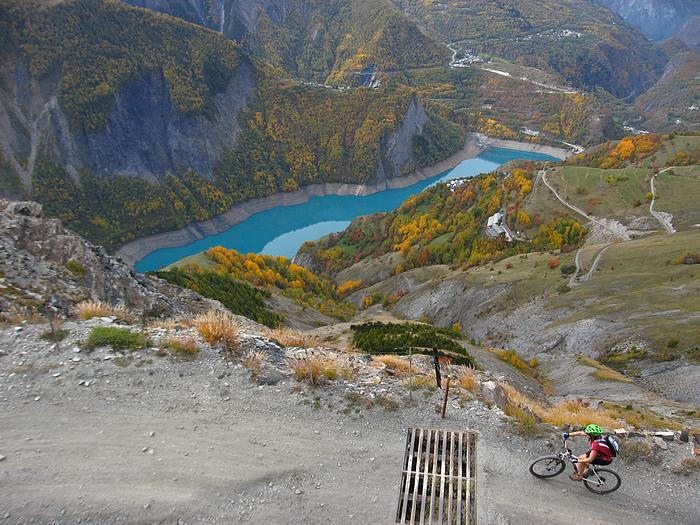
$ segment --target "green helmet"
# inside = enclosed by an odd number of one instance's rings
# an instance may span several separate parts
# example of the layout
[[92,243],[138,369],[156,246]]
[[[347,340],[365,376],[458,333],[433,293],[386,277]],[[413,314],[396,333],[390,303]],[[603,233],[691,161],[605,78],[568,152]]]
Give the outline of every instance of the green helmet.
[[592,436],[599,436],[603,434],[604,430],[599,426],[595,424],[588,424],[584,429],[584,431],[587,435]]

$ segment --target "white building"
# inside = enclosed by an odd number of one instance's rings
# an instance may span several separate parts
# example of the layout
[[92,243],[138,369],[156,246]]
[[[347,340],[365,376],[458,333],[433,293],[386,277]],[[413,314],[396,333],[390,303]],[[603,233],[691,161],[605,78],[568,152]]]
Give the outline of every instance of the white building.
[[490,238],[496,238],[504,234],[510,243],[514,237],[512,232],[505,222],[503,217],[505,217],[503,212],[497,212],[489,218],[487,222],[486,233]]

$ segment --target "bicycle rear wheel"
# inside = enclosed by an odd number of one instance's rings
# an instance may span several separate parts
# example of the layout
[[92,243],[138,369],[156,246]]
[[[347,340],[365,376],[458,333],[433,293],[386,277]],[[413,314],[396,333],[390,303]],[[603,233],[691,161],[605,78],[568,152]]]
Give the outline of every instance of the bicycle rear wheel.
[[564,470],[565,465],[563,460],[556,456],[547,456],[536,459],[530,466],[529,470],[532,475],[538,478],[543,479],[550,478],[558,475]]
[[612,493],[620,487],[621,483],[621,479],[618,474],[611,470],[603,468],[596,468],[596,474],[591,474],[586,478],[582,479],[584,484],[588,490],[594,493],[602,495]]

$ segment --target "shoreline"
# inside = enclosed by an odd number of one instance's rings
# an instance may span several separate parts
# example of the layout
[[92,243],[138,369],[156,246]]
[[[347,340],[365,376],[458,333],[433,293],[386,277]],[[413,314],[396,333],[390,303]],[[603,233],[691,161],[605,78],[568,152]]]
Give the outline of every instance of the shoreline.
[[464,161],[475,157],[490,147],[496,147],[547,154],[564,160],[570,153],[566,150],[549,146],[497,139],[474,133],[469,133],[462,149],[449,157],[431,166],[419,169],[411,174],[386,180],[384,184],[366,185],[335,183],[319,183],[306,186],[295,192],[275,194],[237,204],[222,214],[204,221],[192,223],[178,229],[133,240],[118,249],[114,254],[132,266],[150,253],[159,249],[184,246],[210,235],[216,235],[244,221],[253,215],[276,207],[303,204],[313,196],[342,195],[368,195],[389,189],[397,189],[407,187],[451,169]]

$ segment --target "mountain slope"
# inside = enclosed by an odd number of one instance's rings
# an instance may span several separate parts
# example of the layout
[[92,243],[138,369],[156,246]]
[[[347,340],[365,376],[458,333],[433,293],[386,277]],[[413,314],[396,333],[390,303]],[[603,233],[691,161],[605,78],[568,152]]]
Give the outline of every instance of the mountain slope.
[[695,16],[700,16],[700,3],[694,0],[597,0],[600,4],[604,5],[617,13],[628,22],[638,28],[649,38],[653,40],[662,40],[676,36],[681,32],[687,21]]
[[0,194],[17,198],[29,196],[45,204],[45,209],[88,237],[112,249],[132,239],[212,217],[243,200],[295,189],[311,182],[379,183],[433,161],[415,149],[416,138],[425,132],[430,151],[446,156],[462,145],[459,128],[427,112],[409,89],[398,87],[344,91],[309,86],[286,80],[280,72],[248,56],[238,45],[216,33],[172,17],[112,1],[80,0],[47,8],[4,0],[0,2],[3,45],[0,65]]
[[529,0],[508,0],[495,3],[484,0],[451,2],[447,4],[414,0],[398,0],[397,5],[446,42],[460,42],[482,55],[500,57],[525,65],[555,72],[573,86],[594,90],[600,86],[618,98],[635,97],[651,86],[660,75],[666,60],[663,52],[605,8],[584,0],[549,0],[545,2]]
[[351,84],[355,75],[370,68],[380,71],[445,64],[449,56],[447,49],[425,35],[388,0],[336,0],[332,1],[272,0],[227,3],[222,0],[204,0],[165,2],[158,0],[128,0],[129,3],[168,13],[204,25],[245,44],[248,49],[274,64],[297,76],[337,84]]

